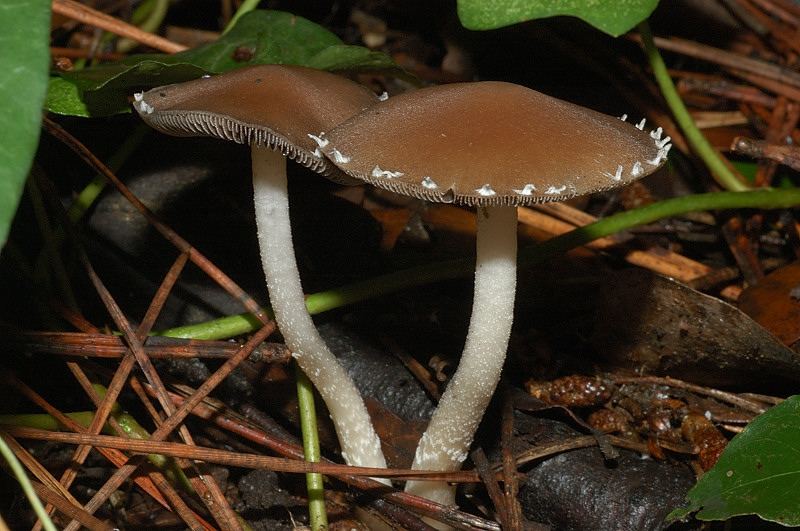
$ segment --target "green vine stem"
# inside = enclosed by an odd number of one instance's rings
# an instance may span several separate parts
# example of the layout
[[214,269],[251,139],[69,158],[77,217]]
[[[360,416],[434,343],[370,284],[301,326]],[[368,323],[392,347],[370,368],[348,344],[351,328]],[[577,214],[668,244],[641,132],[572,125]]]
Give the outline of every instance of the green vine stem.
[[[11,473],[19,482],[25,496],[29,501],[35,514],[46,531],[57,531],[56,527],[50,518],[42,502],[37,495],[31,482],[24,468],[11,449],[3,436],[0,436],[0,454],[5,460]],[[0,523],[4,523],[0,517]]]
[[520,251],[520,264],[531,265],[541,262],[570,249],[613,234],[662,219],[696,211],[734,209],[777,209],[788,208],[800,205],[800,188],[777,189],[771,188],[763,188],[758,190],[731,192],[722,192],[691,195],[665,200],[640,208],[616,214]]
[[[317,427],[315,404],[312,382],[295,362],[295,371],[301,429],[305,460],[309,462],[319,462],[321,458],[320,442]],[[327,515],[325,505],[323,475],[318,473],[307,473],[306,478],[310,526],[312,531],[325,531],[327,527]]]
[[638,27],[644,49],[657,83],[676,121],[696,153],[724,187],[730,191],[744,191],[749,188],[730,169],[701,132],[690,115],[675,87],[664,62],[654,42],[652,33],[646,20],[640,23]]
[[[634,210],[619,213],[553,238],[542,243],[521,249],[518,262],[520,267],[535,265],[591,241],[661,219],[696,211],[746,208],[759,209],[781,209],[800,205],[800,188],[778,189],[764,188],[759,190],[698,194],[665,200]],[[305,301],[309,311],[313,315],[408,288],[424,285],[437,281],[469,276],[474,270],[474,260],[461,259],[433,263],[390,273],[338,288],[309,295]],[[199,324],[169,329],[156,334],[162,336],[201,339],[223,339],[251,332],[261,326],[259,321],[249,313],[222,318]]]

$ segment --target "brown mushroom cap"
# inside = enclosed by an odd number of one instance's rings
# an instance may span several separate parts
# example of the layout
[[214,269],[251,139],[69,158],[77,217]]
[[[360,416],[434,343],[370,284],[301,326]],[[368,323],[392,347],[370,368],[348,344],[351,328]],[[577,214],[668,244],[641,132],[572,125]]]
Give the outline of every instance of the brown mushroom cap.
[[142,94],[136,94],[134,106],[145,121],[155,129],[174,136],[209,136],[244,144],[260,144],[283,152],[290,158],[320,173],[327,174],[332,168],[329,162],[316,151],[317,146],[309,136],[331,128],[378,101],[377,96],[359,84],[331,73],[298,66],[284,65],[259,65],[236,69],[225,73],[178,84],[155,88]]
[[393,97],[374,105],[321,136],[319,148],[347,174],[385,189],[431,201],[479,205],[516,205],[560,200],[621,186],[655,171],[666,159],[669,138],[661,139],[661,129],[648,133],[624,121],[540,93],[522,86],[501,82],[480,82],[435,86]]

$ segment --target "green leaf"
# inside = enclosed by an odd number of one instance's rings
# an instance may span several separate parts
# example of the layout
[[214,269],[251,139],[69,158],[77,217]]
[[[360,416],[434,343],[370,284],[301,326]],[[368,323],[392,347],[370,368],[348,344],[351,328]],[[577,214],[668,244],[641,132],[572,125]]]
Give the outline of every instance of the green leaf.
[[419,81],[412,76],[399,68],[390,57],[380,52],[373,51],[363,47],[347,45],[338,45],[329,47],[312,56],[304,65],[316,69],[332,71],[348,71],[393,73],[396,77],[401,77],[413,83]]
[[60,77],[52,77],[44,105],[45,108],[55,113],[88,117],[105,116],[129,111],[128,97],[136,90],[150,86],[174,83],[198,78],[211,72],[191,64],[181,62],[177,63],[148,60],[128,64],[127,58],[124,62],[64,74]]
[[0,5],[0,53],[0,117],[0,247],[4,245],[38,144],[41,124],[41,107],[47,84],[47,74],[49,63],[50,0],[1,0]]
[[458,16],[464,27],[473,30],[483,30],[494,29],[529,20],[561,15],[573,16],[581,19],[607,34],[616,37],[630,30],[637,24],[649,16],[658,4],[658,0],[458,0]]
[[[324,28],[306,19],[285,12],[260,10],[245,14],[231,30],[215,42],[174,54],[139,54],[111,64],[61,74],[51,82],[45,107],[55,113],[83,116],[100,116],[129,111],[128,98],[133,91],[154,86],[181,82],[247,65],[276,63],[300,65],[329,70],[380,70],[399,74],[403,71],[386,55],[358,47],[343,45],[340,39]],[[247,62],[234,61],[237,50],[246,49],[252,54]],[[73,86],[69,91],[64,83]]]
[[58,76],[50,77],[43,108],[62,114],[83,117],[89,117],[90,113],[85,103],[81,100],[80,91],[77,85]]
[[733,438],[715,466],[704,474],[688,494],[689,506],[675,511],[669,515],[667,519],[680,518],[699,510],[696,517],[701,520],[723,520],[736,516],[755,514],[763,519],[787,526],[800,526],[800,506],[797,502],[797,493],[800,486],[800,394],[790,398],[754,419],[742,432]]

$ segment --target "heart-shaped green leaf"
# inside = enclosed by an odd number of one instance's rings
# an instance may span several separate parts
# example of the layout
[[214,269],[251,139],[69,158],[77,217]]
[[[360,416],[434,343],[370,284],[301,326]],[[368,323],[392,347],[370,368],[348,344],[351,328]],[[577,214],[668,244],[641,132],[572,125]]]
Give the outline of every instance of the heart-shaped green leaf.
[[699,520],[723,520],[736,516],[754,514],[766,520],[789,526],[800,526],[800,505],[797,501],[797,495],[800,484],[800,394],[790,398],[754,419],[742,432],[733,438],[714,467],[705,474],[688,494],[689,505],[670,514],[668,519],[681,518],[695,511],[699,511],[696,516]]
[[530,20],[560,15],[574,16],[583,20],[600,30],[615,37],[627,32],[650,15],[657,5],[659,0],[472,0],[458,0],[458,15],[462,24],[469,30],[484,30],[493,29]]

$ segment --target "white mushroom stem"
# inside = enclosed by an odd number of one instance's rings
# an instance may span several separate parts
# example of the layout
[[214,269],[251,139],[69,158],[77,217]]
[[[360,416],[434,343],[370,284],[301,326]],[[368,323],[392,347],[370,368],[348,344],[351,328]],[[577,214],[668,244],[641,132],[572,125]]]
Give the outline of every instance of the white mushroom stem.
[[[506,354],[512,324],[516,286],[517,212],[514,206],[478,207],[475,280],[473,308],[465,347],[456,372],[448,385],[418,446],[412,468],[420,470],[458,471],[466,457],[477,429],[499,381]],[[455,489],[444,482],[409,481],[405,491],[447,505],[455,504]]]
[[256,218],[261,257],[272,308],[279,328],[287,345],[300,367],[308,376],[326,403],[340,442],[342,456],[347,464],[357,466],[385,468],[386,464],[380,444],[363,401],[352,380],[321,338],[307,310],[293,250],[288,200],[285,157],[278,151],[253,144],[252,149],[253,180]]

